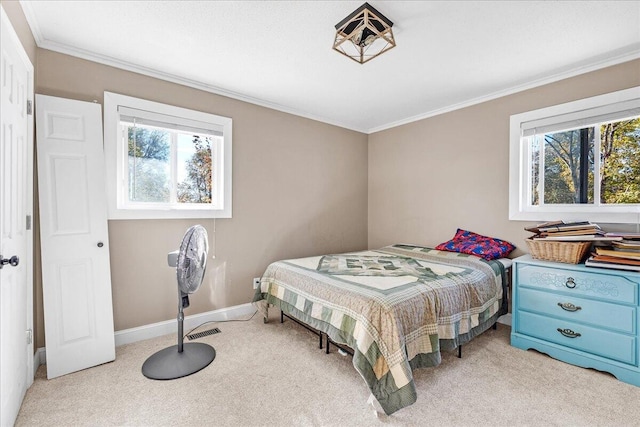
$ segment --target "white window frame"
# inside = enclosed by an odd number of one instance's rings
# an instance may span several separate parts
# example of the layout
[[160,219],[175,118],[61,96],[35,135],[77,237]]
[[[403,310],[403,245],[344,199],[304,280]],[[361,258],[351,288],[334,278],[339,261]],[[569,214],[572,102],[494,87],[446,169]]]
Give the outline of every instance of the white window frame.
[[[594,117],[616,118],[625,119],[624,114],[619,111],[632,111],[636,116],[640,112],[640,86],[628,89],[558,105],[514,115],[510,119],[509,193],[509,219],[528,221],[575,220],[587,220],[608,223],[640,223],[640,204],[614,205],[600,204],[599,197],[591,204],[575,204],[531,205],[531,171],[530,162],[531,154],[527,135],[533,133],[541,133],[540,130],[551,129],[558,131],[577,127],[583,122],[585,126],[594,123],[590,119]],[[599,151],[599,137],[595,148]]]
[[[137,219],[175,219],[198,218],[232,218],[232,119],[216,115],[104,91],[104,146],[107,180],[108,218],[114,220]],[[119,107],[161,115],[174,117],[185,122],[204,123],[215,129],[222,129],[223,141],[220,153],[212,152],[215,164],[213,164],[215,193],[219,195],[218,202],[206,207],[196,204],[186,204],[176,205],[152,203],[128,203],[126,173],[128,169],[127,155],[128,151],[123,144]]]

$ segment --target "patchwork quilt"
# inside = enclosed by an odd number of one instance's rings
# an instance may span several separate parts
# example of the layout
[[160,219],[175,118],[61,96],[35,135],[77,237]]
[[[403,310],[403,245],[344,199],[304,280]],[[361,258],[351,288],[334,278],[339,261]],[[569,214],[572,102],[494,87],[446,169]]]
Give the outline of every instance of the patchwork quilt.
[[377,250],[279,261],[268,265],[253,300],[267,319],[269,304],[327,334],[335,342],[348,345],[354,350],[353,364],[386,414],[390,414],[415,402],[417,397],[412,374],[413,369],[438,365],[441,361],[440,351],[454,349],[490,327],[499,316],[507,312],[505,267],[498,261],[487,261],[472,255],[440,251],[426,247],[397,244]]

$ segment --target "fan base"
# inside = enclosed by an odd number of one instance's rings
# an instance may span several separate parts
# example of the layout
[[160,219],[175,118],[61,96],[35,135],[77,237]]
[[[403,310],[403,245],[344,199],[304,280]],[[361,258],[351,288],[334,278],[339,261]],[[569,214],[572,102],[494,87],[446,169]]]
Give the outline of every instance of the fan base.
[[185,343],[183,346],[183,352],[178,352],[178,345],[171,346],[157,352],[148,358],[144,363],[142,367],[142,372],[144,376],[151,379],[164,380],[176,379],[190,375],[201,370],[210,364],[214,359],[216,355],[215,349],[209,345],[204,343]]

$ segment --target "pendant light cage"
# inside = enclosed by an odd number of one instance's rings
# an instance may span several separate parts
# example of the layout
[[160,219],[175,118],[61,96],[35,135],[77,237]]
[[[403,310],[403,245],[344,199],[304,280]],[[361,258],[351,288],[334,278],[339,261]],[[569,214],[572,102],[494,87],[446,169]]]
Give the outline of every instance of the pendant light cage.
[[393,23],[368,3],[365,3],[335,26],[336,32],[333,49],[359,63],[363,64],[396,46],[394,36],[392,30]]

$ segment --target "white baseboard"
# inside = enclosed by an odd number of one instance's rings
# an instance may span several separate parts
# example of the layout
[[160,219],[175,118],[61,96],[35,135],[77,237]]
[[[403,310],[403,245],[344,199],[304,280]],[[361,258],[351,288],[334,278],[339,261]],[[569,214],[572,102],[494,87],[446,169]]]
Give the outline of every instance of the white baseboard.
[[34,354],[34,359],[33,368],[34,376],[39,366],[42,365],[46,364],[46,352],[44,347],[40,347],[42,348],[37,348],[37,349]]
[[512,313],[508,313],[504,315],[499,317],[497,321],[499,323],[510,326],[512,325]]
[[[252,315],[256,310],[252,303],[248,303],[240,305],[234,306],[212,311],[184,317],[184,329],[185,333],[191,329],[207,322],[215,322],[240,319],[244,317]],[[115,332],[115,345],[118,346],[173,333],[177,333],[177,320],[174,319]]]

